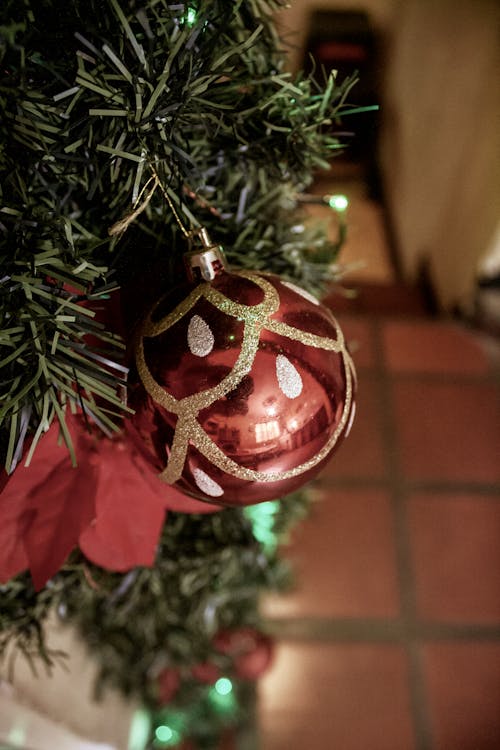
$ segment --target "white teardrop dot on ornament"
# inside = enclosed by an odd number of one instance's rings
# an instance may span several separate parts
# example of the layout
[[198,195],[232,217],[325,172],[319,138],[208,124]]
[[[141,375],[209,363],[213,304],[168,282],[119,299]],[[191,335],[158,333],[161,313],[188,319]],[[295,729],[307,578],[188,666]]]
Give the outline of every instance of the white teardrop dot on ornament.
[[205,494],[211,497],[220,497],[224,492],[220,485],[211,478],[202,470],[198,468],[194,468],[193,471],[194,480],[199,489]]
[[187,336],[189,349],[193,355],[200,357],[205,357],[211,352],[214,346],[214,336],[208,324],[198,315],[194,315],[191,319],[189,323]]
[[357,403],[353,402],[351,412],[345,434],[345,437],[348,437],[352,427],[356,412],[356,404]]
[[297,398],[301,394],[303,387],[303,382],[300,374],[292,363],[285,356],[280,354],[276,359],[276,373],[279,387],[285,396],[291,399]]
[[314,304],[319,306],[319,300],[310,293],[303,289],[302,289],[291,282],[285,281],[280,282],[285,286],[298,294]]

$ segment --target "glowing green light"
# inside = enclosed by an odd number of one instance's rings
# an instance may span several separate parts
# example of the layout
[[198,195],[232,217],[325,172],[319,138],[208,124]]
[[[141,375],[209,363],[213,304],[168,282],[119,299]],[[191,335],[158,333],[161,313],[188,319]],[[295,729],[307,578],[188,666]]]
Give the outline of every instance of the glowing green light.
[[252,532],[254,536],[268,551],[272,551],[277,545],[278,541],[277,536],[274,532],[275,516],[278,513],[280,505],[279,501],[268,501],[263,503],[245,508],[244,513],[248,517],[252,524]]
[[225,696],[231,693],[233,689],[232,681],[227,678],[220,678],[214,685],[216,692],[220,695]]
[[151,720],[148,712],[142,709],[138,709],[134,714],[131,724],[128,745],[128,750],[143,750],[146,746],[151,730]]
[[171,728],[167,726],[162,725],[157,728],[155,732],[156,738],[161,742],[167,742],[172,739],[174,734]]
[[349,204],[349,201],[345,195],[332,195],[329,199],[329,206],[333,209],[340,212],[345,211]]
[[279,501],[267,501],[254,506],[248,506],[245,509],[245,515],[253,522],[262,522],[269,523],[274,515],[279,511]]
[[26,738],[26,732],[24,726],[21,724],[17,724],[12,727],[8,735],[7,739],[13,746],[18,747],[24,746]]
[[172,747],[179,744],[181,738],[180,734],[169,726],[165,725],[159,725],[155,731],[155,735],[156,739],[155,744],[154,742],[155,747]]
[[256,514],[258,516],[273,516],[278,512],[280,505],[279,501],[267,501],[255,506]]
[[[211,705],[215,712],[221,716],[227,716],[234,715],[238,708],[237,702],[235,698],[233,687],[231,681],[225,678],[221,678],[209,691],[208,695]],[[231,687],[229,691],[224,693],[220,692],[220,683],[224,684],[228,683]],[[227,686],[223,689],[227,690]]]
[[196,20],[196,10],[193,8],[188,8],[188,9],[186,17],[186,22],[189,26],[193,26]]

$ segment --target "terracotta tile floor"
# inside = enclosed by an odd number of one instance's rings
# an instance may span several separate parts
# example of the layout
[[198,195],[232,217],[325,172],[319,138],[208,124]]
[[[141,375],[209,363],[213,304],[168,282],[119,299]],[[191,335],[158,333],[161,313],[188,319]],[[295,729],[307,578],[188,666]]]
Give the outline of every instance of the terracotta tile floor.
[[297,571],[297,588],[287,595],[264,601],[264,612],[278,644],[276,662],[259,686],[260,750],[500,750],[500,371],[498,367],[500,344],[454,323],[424,317],[417,303],[392,284],[390,296],[373,284],[351,303],[340,299],[341,320],[359,372],[359,414],[349,437],[315,484],[312,516],[296,528],[285,552]]

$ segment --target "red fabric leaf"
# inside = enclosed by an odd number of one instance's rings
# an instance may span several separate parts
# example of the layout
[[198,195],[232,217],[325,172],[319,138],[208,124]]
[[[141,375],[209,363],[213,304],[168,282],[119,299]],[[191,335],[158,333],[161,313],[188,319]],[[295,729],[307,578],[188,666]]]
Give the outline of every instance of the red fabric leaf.
[[[182,493],[172,486],[167,485],[163,483],[165,490],[165,504],[167,509],[172,511],[191,514],[208,514],[218,512],[224,509],[222,506],[210,504],[206,502],[197,500]],[[161,480],[156,481],[161,482]]]
[[[17,473],[24,476],[18,480],[17,475],[13,475],[8,481],[5,489],[0,497],[0,583],[4,583],[28,567],[28,563],[23,540],[25,531],[26,521],[24,502],[26,498],[26,492],[21,488],[26,482],[26,471],[19,468]],[[13,485],[14,476],[16,477],[16,481]]]
[[80,546],[84,554],[94,563],[111,570],[123,572],[135,566],[151,566],[154,562],[157,543],[165,516],[165,505],[164,488],[155,478],[143,474],[138,458],[122,440],[113,442],[103,441],[97,465],[98,481],[96,500],[96,521],[80,535]]
[[83,529],[87,527],[95,516],[94,491],[96,480],[96,470],[87,462],[81,460],[77,469],[71,465],[70,456],[66,458],[55,466],[46,480],[35,487],[30,493],[28,511],[31,517],[25,536],[25,545],[35,589],[40,590],[45,584],[61,567],[69,554],[76,545]]
[[66,445],[58,445],[59,426],[56,422],[41,439],[29,468],[19,467],[8,480],[0,499],[0,582],[5,582],[29,566],[37,591],[57,572],[78,542],[86,556],[95,563],[107,569],[123,572],[138,565],[149,566],[153,564],[166,509],[191,513],[209,513],[221,510],[220,506],[212,505],[189,498],[160,480],[142,446],[136,444],[127,423],[121,437],[111,440],[87,432],[83,420],[69,415],[67,421],[74,440],[79,466],[73,469]]
[[[92,485],[96,483],[90,467],[80,465],[77,471],[72,467],[66,445],[58,445],[59,424],[55,422],[41,439],[29,467],[19,467],[10,478],[0,498],[0,579],[7,580],[29,565],[36,590],[40,589],[59,569],[70,552],[76,545],[81,530],[89,524],[94,515],[94,507]],[[85,483],[81,482],[81,476],[85,476]]]

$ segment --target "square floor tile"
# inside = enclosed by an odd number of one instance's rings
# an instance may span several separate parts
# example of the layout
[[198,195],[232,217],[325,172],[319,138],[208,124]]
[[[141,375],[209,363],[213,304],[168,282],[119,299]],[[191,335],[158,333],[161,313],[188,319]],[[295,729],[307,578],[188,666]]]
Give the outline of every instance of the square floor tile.
[[358,478],[381,479],[386,476],[386,462],[382,424],[381,401],[379,395],[379,389],[377,381],[364,372],[360,372],[356,397],[356,414],[351,430],[322,472],[320,477],[329,478]]
[[500,389],[493,384],[482,384],[466,382],[432,382],[425,380],[410,379],[393,383],[395,413],[402,467],[406,477],[413,480],[421,479],[483,482],[487,483],[500,481]]
[[425,646],[423,650],[424,665],[429,697],[430,711],[435,750],[498,750],[500,746],[500,643],[468,642],[464,643],[440,643]]
[[279,646],[275,665],[259,684],[259,720],[261,731],[260,750],[410,750],[414,747],[408,687],[408,667],[403,649],[392,645],[346,644],[284,643]]
[[481,343],[481,339],[466,329],[451,323],[440,323],[421,321],[390,321],[385,323],[382,330],[385,360],[389,369],[402,372],[444,373],[450,375],[454,374],[487,375],[490,371],[490,362],[485,350]]
[[290,545],[282,550],[284,556],[292,562],[295,574],[296,586],[292,593],[267,599],[263,605],[266,616],[373,617],[398,616],[399,606],[393,524],[388,494],[374,489],[358,490],[336,489],[317,493],[318,501],[313,503],[311,516],[294,529]]
[[420,618],[447,621],[487,623],[500,623],[500,503],[497,499],[468,494],[422,494],[415,494],[409,501],[408,515],[416,583],[417,606]]

